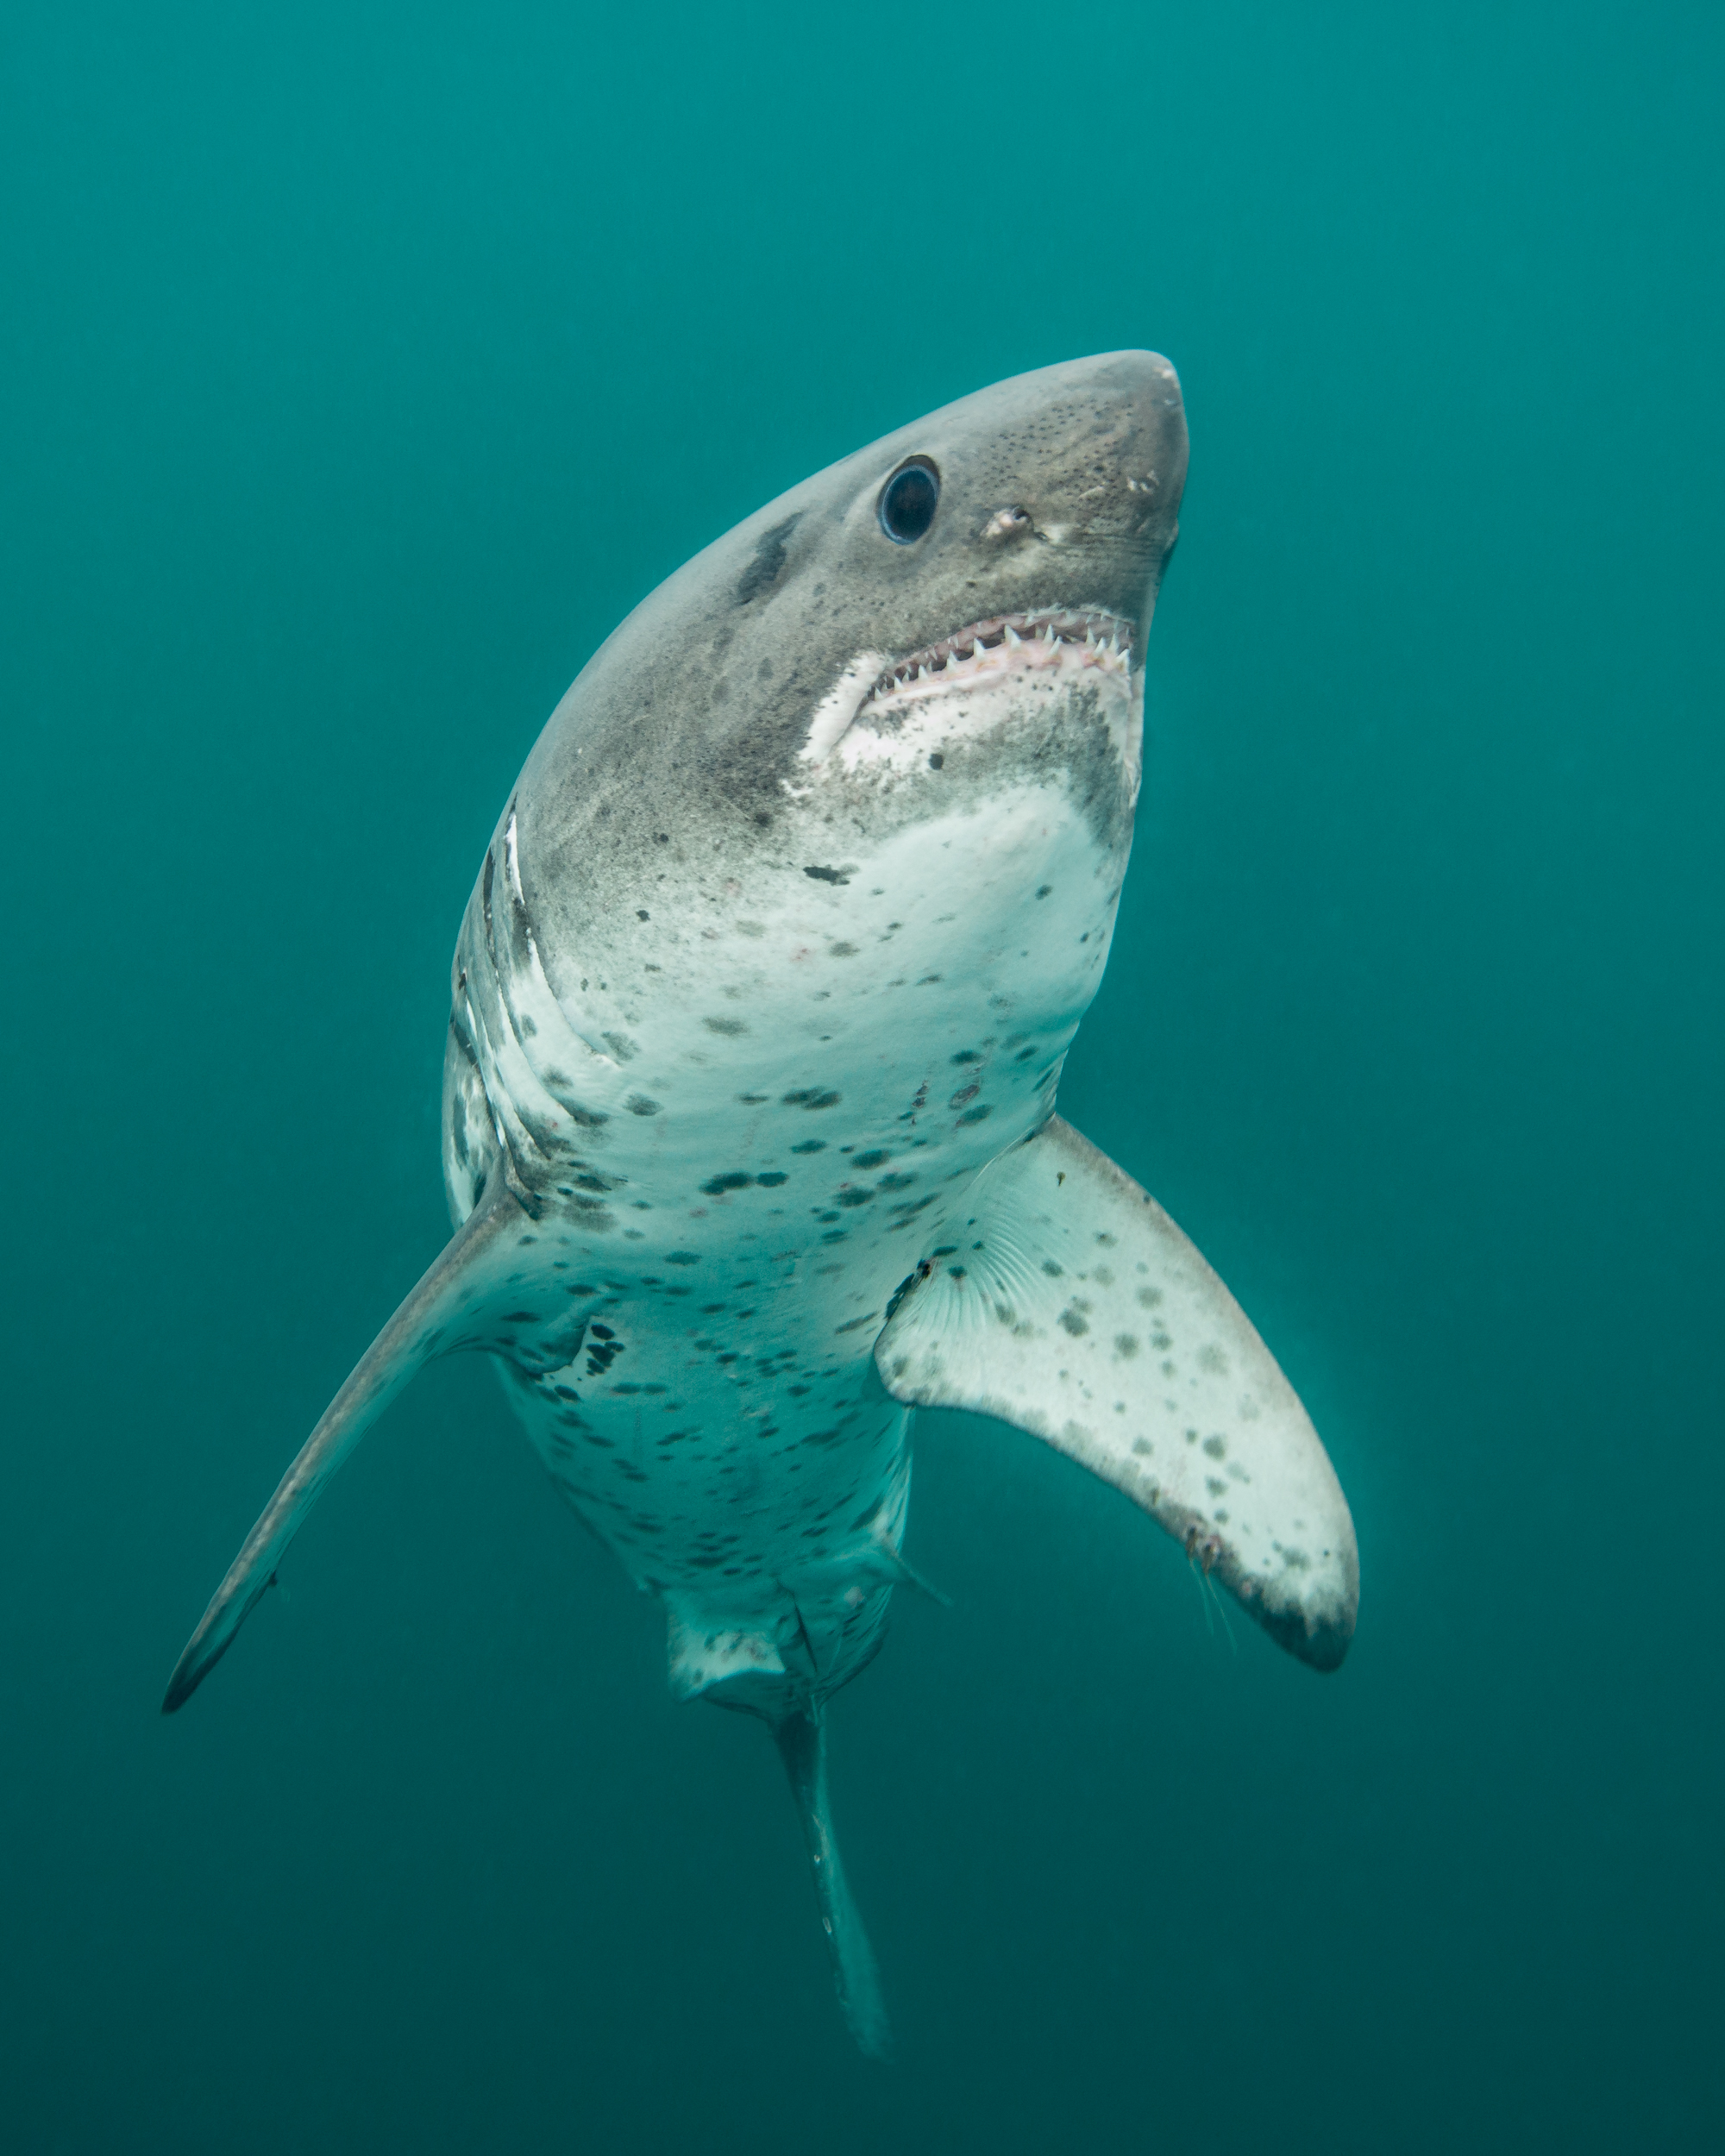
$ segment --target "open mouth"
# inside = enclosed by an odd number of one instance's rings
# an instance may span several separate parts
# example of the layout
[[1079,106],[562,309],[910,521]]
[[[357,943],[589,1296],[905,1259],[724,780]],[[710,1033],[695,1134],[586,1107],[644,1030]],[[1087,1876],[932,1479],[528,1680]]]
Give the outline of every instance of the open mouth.
[[1126,617],[1095,609],[1049,608],[981,619],[881,669],[883,654],[860,653],[815,707],[800,757],[803,761],[822,761],[842,739],[859,740],[850,730],[864,713],[886,717],[888,734],[898,731],[919,705],[945,693],[1032,678],[1049,689],[1087,673],[1111,677],[1122,687],[1129,686],[1134,624]]
[[896,662],[877,678],[864,699],[865,706],[900,705],[960,686],[976,686],[1013,675],[1059,669],[1129,675],[1133,624],[1125,618],[1100,611],[1049,609],[1029,613],[1008,614],[975,623]]

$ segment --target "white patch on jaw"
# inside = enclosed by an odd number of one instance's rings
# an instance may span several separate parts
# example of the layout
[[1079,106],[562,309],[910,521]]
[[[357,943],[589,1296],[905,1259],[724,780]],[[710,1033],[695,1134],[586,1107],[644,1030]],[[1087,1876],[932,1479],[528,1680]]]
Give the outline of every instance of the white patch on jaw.
[[[1081,686],[1098,693],[1101,711],[1113,732],[1134,795],[1138,783],[1139,753],[1138,706],[1143,685],[1125,660],[1110,652],[1105,658],[1069,645],[1053,647],[1031,665],[1001,662],[993,651],[949,667],[943,674],[874,699],[836,747],[835,760],[845,771],[906,772],[926,768],[931,754],[952,752],[966,736],[975,738],[1026,717],[1039,701],[1061,701]],[[869,723],[878,712],[886,722],[880,726]]]
[[[848,731],[836,750],[837,761],[847,771],[906,771],[926,767],[931,753],[950,753],[964,736],[978,736],[1022,715],[1036,699],[1058,699],[1077,685],[1078,667],[1075,662],[1029,676],[1000,669],[975,680],[944,686],[939,692],[896,704],[894,713],[899,723],[884,730],[861,724]],[[1124,672],[1088,675],[1103,691],[1104,705],[1121,732],[1123,754],[1130,734],[1131,684]]]
[[[1132,624],[1100,609],[1057,607],[983,619],[896,663],[880,653],[862,652],[853,658],[815,708],[799,761],[824,762],[865,712],[898,722],[909,706],[963,689],[991,689],[1034,675],[1055,675],[1070,686],[1080,671],[1114,677],[1131,690]],[[847,749],[845,761],[851,766],[869,751]],[[806,789],[791,787],[790,793],[800,798]]]
[[[800,760],[823,763],[835,753],[848,771],[863,765],[897,767],[920,761],[954,725],[973,733],[1000,721],[1000,691],[1024,692],[1034,699],[1067,692],[1080,683],[1102,689],[1107,707],[1124,717],[1121,745],[1136,793],[1138,746],[1136,715],[1141,686],[1132,668],[1132,624],[1099,608],[1049,608],[984,619],[894,663],[859,653],[815,709]],[[809,788],[787,785],[794,798],[806,798]],[[928,716],[932,705],[942,715],[938,730]]]
[[1009,630],[1007,640],[989,647],[975,643],[965,656],[962,637],[937,672],[919,671],[915,676],[881,688],[869,700],[870,711],[894,715],[911,705],[966,687],[980,688],[1038,675],[1058,674],[1070,686],[1080,673],[1115,676],[1124,680],[1130,674],[1130,655],[1107,642],[1079,642],[1032,635],[1021,636]]
[[864,651],[854,659],[816,707],[811,721],[807,740],[799,755],[803,761],[821,761],[846,731],[883,670],[890,662],[886,655]]

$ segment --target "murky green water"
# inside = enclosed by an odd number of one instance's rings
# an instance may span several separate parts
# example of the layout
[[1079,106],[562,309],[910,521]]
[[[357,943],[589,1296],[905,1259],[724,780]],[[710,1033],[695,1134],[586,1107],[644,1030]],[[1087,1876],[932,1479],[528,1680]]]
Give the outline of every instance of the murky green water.
[[[0,1522],[0,2133],[21,2151],[594,2150],[724,2156],[1030,2156],[1057,2150],[1701,2149],[1720,2132],[1717,1541],[1721,1502],[1721,25],[1703,7],[1164,7],[668,10],[67,5],[0,24],[0,586],[8,968],[7,1495]],[[834,2010],[792,1811],[760,1731],[666,1696],[660,1620],[559,1506],[482,1366],[436,1368],[355,1457],[228,1663],[177,1720],[156,1708],[179,1647],[280,1469],[444,1229],[435,1131],[448,950],[492,820],[552,702],[620,614],[701,544],[804,473],[944,400],[1035,364],[1130,344],[1164,349],[1182,369],[1194,444],[1182,538],[1151,639],[1149,771],[1113,965],[1068,1069],[1063,1111],[1164,1200],[1239,1294],[1310,1404],[1354,1505],[1365,1585],[1349,1665],[1319,1680],[1241,1623],[1233,1653],[1170,1542],[1101,1486],[991,1425],[925,1424],[911,1549],[955,1605],[903,1607],[886,1654],[833,1710],[835,1802],[900,2034],[890,2068],[857,2059]]]

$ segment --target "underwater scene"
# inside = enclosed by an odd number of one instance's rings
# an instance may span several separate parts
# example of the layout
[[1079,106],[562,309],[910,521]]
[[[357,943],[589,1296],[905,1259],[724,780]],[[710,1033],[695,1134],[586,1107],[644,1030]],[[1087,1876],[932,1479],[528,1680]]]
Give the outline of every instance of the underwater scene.
[[637,2156],[1033,2156],[1057,2151],[1710,2150],[1725,2133],[1716,1971],[1725,1911],[1716,1525],[1725,1507],[1722,531],[1725,26],[1705,7],[1119,5],[599,9],[369,0],[268,13],[73,0],[0,23],[0,705],[11,968],[0,1777],[0,2142],[29,2153],[593,2150]]

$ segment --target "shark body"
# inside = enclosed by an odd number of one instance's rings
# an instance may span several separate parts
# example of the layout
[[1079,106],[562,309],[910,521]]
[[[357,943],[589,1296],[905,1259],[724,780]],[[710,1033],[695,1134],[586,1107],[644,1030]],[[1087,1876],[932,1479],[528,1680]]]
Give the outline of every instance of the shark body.
[[865,2051],[887,2045],[878,1978],[833,1846],[825,1796],[825,1702],[876,1652],[903,1559],[914,1406],[955,1405],[995,1415],[1077,1458],[1148,1509],[1285,1647],[1319,1669],[1339,1664],[1354,1626],[1358,1572],[1347,1507],[1309,1421],[1251,1325],[1168,1216],[1054,1113],[1061,1063],[1106,963],[1139,791],[1143,642],[1176,521],[1187,448],[1177,379],[1156,354],[1128,352],[1043,370],[969,397],[812,478],[694,558],[614,632],[557,707],[504,809],[464,917],[453,967],[442,1156],[455,1236],[332,1402],[225,1578],[175,1670],[166,1706],[180,1706],[229,1643],[312,1500],[383,1406],[428,1358],[459,1347],[487,1351],[558,1489],[667,1611],[673,1688],[760,1714],[775,1733],[800,1807],[843,2007]]

